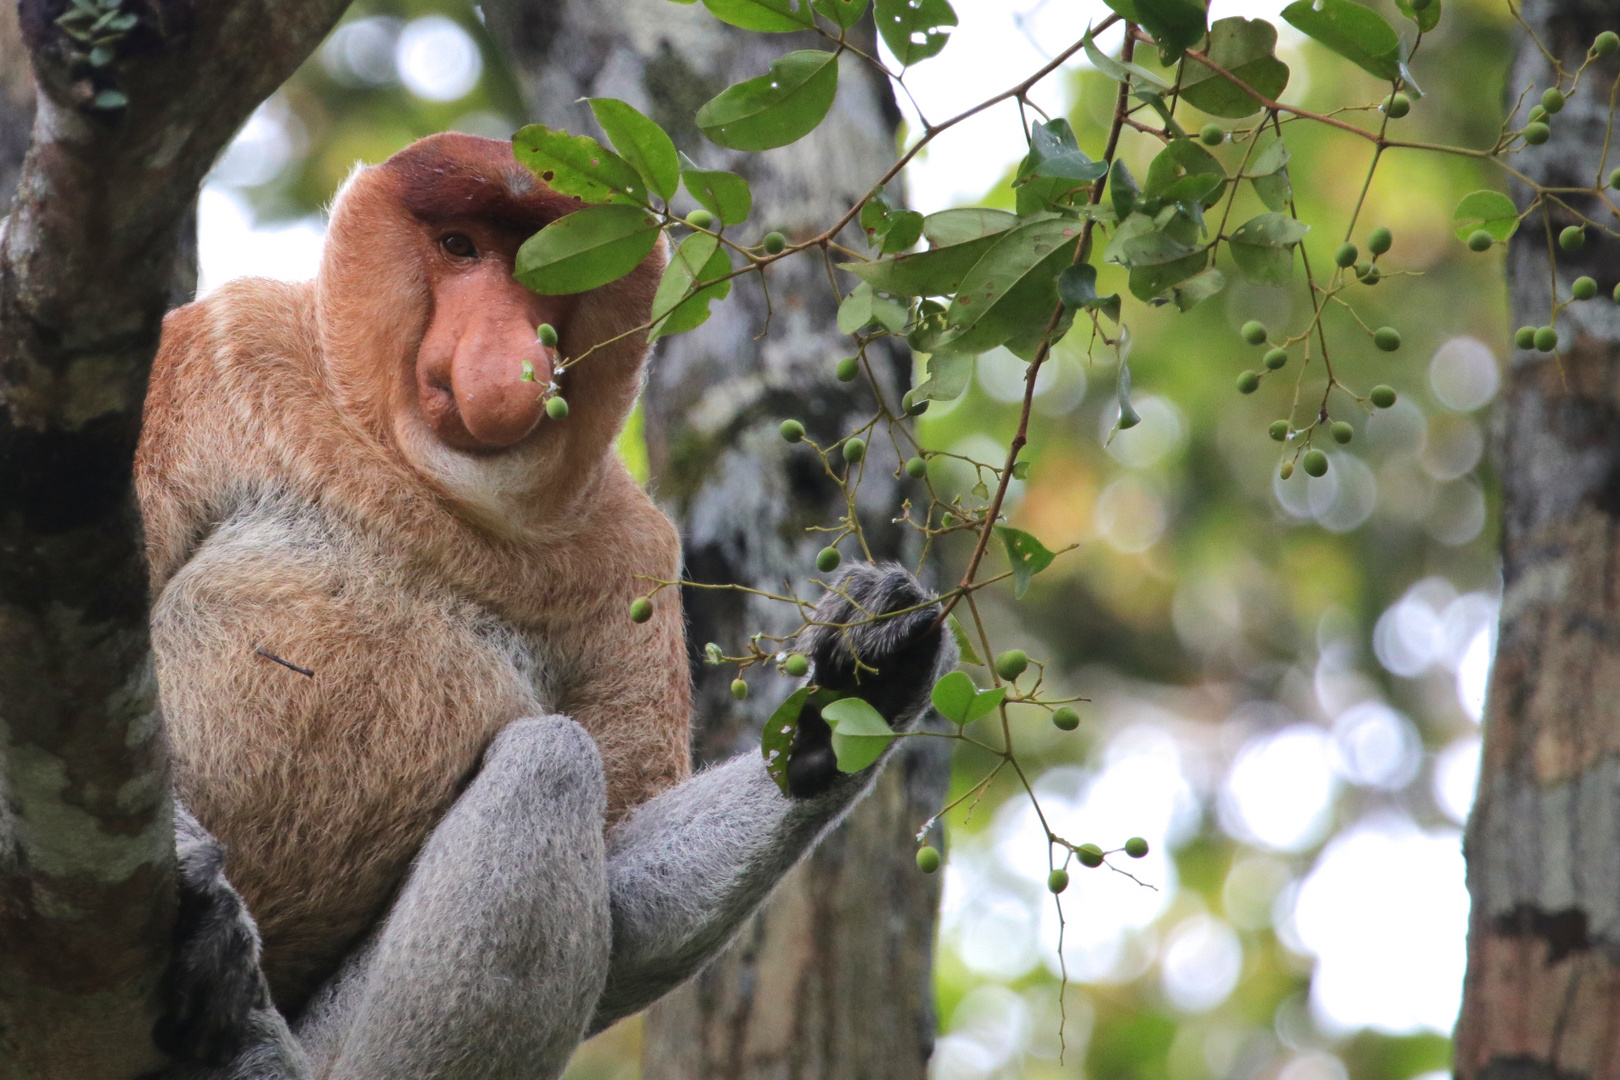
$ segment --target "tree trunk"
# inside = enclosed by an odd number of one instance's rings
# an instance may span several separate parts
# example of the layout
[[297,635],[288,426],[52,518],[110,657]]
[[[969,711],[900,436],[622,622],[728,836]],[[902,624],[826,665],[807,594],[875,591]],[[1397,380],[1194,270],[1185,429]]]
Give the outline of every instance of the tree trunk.
[[22,41],[16,3],[0,3],[0,218],[9,211],[23,158],[28,146],[34,111],[34,83],[26,49]]
[[[133,23],[100,68],[60,22],[64,3],[24,0],[0,27],[0,180],[17,191],[0,234],[0,1078],[124,1080],[164,1064],[151,1039],[160,979],[169,961],[175,902],[173,824],[164,747],[147,656],[147,586],[130,475],[150,363],[182,260],[181,237],[205,171],[241,122],[310,53],[339,15],[347,0],[255,0],[201,4],[177,0],[125,2]],[[28,110],[18,89],[17,25],[37,80],[33,144],[17,171],[14,121]]]
[[[1503,601],[1500,640],[1490,688],[1479,795],[1467,835],[1468,879],[1472,903],[1466,992],[1456,1038],[1455,1072],[1462,1079],[1613,1078],[1620,1070],[1620,584],[1620,322],[1607,302],[1571,305],[1559,319],[1560,359],[1525,350],[1515,351],[1495,434],[1503,484]],[[1515,165],[1544,186],[1589,186],[1620,161],[1604,159],[1617,64],[1612,57],[1586,70],[1579,92],[1551,122],[1553,140],[1513,159]],[[1549,248],[1557,232],[1577,219],[1555,207],[1548,222],[1535,210],[1511,244],[1508,270],[1515,325],[1545,325],[1550,312]],[[1613,0],[1532,0],[1522,6],[1526,25],[1569,71],[1577,70],[1597,32],[1615,27]],[[1589,273],[1606,294],[1620,281],[1620,242],[1593,232],[1584,251],[1558,254],[1557,295],[1568,298],[1573,278]],[[1508,85],[1510,100],[1534,81],[1524,111],[1552,81],[1549,65],[1534,41],[1521,37]],[[1574,199],[1573,206],[1597,221],[1613,223],[1608,209],[1590,199]],[[1516,193],[1522,207],[1531,195],[1523,186]]]
[[[913,832],[942,803],[949,755],[939,740],[911,740],[872,795],[783,886],[727,955],[647,1014],[643,1064],[645,1080],[777,1078],[906,1080],[924,1077],[933,1042],[931,960],[938,881],[915,871]],[[681,527],[688,578],[781,591],[787,583],[811,599],[814,554],[827,540],[805,526],[834,524],[845,511],[843,496],[808,448],[788,446],[776,431],[782,419],[797,416],[822,446],[848,433],[876,411],[869,387],[833,379],[833,364],[851,345],[835,331],[836,304],[822,260],[807,254],[771,267],[770,311],[756,278],[744,278],[703,328],[660,343],[643,400],[655,491]],[[887,83],[856,63],[845,63],[835,110],[811,137],[764,155],[736,155],[703,141],[691,122],[697,107],[727,85],[765,72],[771,59],[792,49],[826,47],[816,35],[766,35],[727,28],[701,9],[654,0],[576,0],[551,7],[513,0],[486,6],[491,30],[515,63],[534,119],[575,131],[596,131],[582,96],[620,97],[648,113],[701,165],[742,172],[754,186],[754,214],[734,232],[749,244],[773,228],[792,236],[813,235],[864,194],[893,160],[896,113]],[[697,765],[756,750],[763,721],[788,692],[789,681],[756,667],[749,672],[752,696],[740,704],[728,692],[735,670],[704,665],[701,647],[711,640],[735,656],[754,631],[790,631],[799,617],[784,606],[735,592],[687,589],[685,593],[698,702]],[[877,559],[916,559],[911,535],[890,523],[909,491],[895,478],[900,457],[880,427],[874,437],[857,506]],[[909,384],[910,354],[876,346],[868,351],[891,410]],[[864,245],[854,229],[845,244]]]

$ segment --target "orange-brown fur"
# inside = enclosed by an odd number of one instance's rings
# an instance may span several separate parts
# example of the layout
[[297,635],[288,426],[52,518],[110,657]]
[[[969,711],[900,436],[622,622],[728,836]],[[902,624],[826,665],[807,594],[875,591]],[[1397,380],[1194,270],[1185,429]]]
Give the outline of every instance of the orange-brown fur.
[[[227,848],[231,879],[245,896],[265,938],[264,965],[279,1005],[295,1010],[384,910],[420,844],[472,773],[494,733],[516,718],[548,712],[573,716],[600,744],[613,818],[687,775],[689,691],[681,614],[673,591],[662,594],[647,625],[627,619],[629,601],[649,588],[637,575],[672,579],[680,561],[675,531],[611,451],[638,389],[646,344],[639,333],[598,351],[559,378],[572,411],[497,453],[470,453],[443,446],[423,420],[412,378],[417,349],[436,314],[423,242],[444,224],[421,220],[441,173],[508,188],[521,206],[545,218],[572,208],[518,171],[506,144],[442,135],[411,147],[405,173],[391,163],[359,173],[338,197],[318,278],[303,284],[240,280],[168,316],[153,375],[136,467],[154,595],[153,640],[179,796]],[[579,297],[562,331],[562,351],[572,356],[645,320],[663,257],[661,247],[627,278]],[[315,672],[309,679],[255,652],[259,648]],[[454,226],[459,204],[441,207]]]

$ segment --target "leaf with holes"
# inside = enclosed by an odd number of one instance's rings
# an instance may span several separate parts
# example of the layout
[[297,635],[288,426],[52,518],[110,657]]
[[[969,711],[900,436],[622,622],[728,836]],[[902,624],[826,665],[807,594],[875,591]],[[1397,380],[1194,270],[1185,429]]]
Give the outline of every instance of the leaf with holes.
[[[1263,96],[1275,101],[1288,84],[1290,70],[1274,56],[1277,36],[1274,26],[1264,20],[1233,17],[1216,21],[1211,27],[1205,53],[1212,62]],[[1260,110],[1261,104],[1254,96],[1194,58],[1187,58],[1183,67],[1181,95],[1186,101],[1212,115],[1230,118],[1246,117]]]
[[886,45],[903,67],[937,55],[948,42],[951,32],[958,25],[958,17],[948,0],[875,0],[875,21]]
[[592,98],[589,102],[595,118],[621,157],[636,169],[651,190],[667,201],[675,194],[679,180],[680,166],[676,149],[669,136],[653,121],[625,102],[610,98]]
[[832,728],[832,744],[839,772],[854,773],[873,765],[896,735],[875,708],[859,697],[846,697],[825,706],[821,713]]
[[721,21],[744,29],[767,32],[787,32],[811,29],[814,25],[814,18],[806,0],[703,0],[704,6]]
[[693,329],[708,320],[710,301],[723,300],[729,293],[731,283],[728,276],[733,268],[728,254],[719,248],[718,238],[706,232],[697,232],[684,239],[665,270],[654,299],[651,317],[653,322],[648,341]]
[[1400,49],[1400,39],[1392,27],[1376,12],[1352,0],[1296,0],[1281,11],[1283,18],[1302,32],[1380,79],[1392,81],[1405,75]]
[[746,220],[751,212],[752,199],[750,186],[743,177],[727,171],[698,169],[689,162],[684,162],[681,178],[688,191],[699,204],[713,213],[724,226],[736,225]]
[[838,79],[837,53],[818,50],[800,50],[783,55],[772,62],[768,74],[731,86],[701,107],[695,117],[696,126],[712,141],[729,149],[760,151],[787,145],[810,133],[825,118],[835,98]]
[[558,194],[577,197],[589,203],[627,203],[644,205],[647,201],[646,187],[639,173],[628,161],[597,143],[595,139],[552,130],[544,125],[535,124],[523,127],[513,137],[513,155]]
[[660,234],[659,221],[645,210],[627,205],[590,206],[555,220],[524,242],[516,257],[514,276],[529,289],[543,295],[564,295],[586,291],[614,281],[634,270],[651,251]]
[[1453,220],[1458,223],[1455,233],[1458,238],[1466,241],[1471,233],[1479,229],[1485,229],[1497,243],[1508,241],[1519,227],[1519,212],[1511,199],[1502,193],[1490,190],[1479,190],[1465,196],[1454,211]]
[[767,771],[784,795],[788,794],[787,768],[795,735],[803,708],[813,691],[813,687],[805,686],[793,692],[773,713],[765,724],[761,737],[761,751]]
[[994,531],[1004,544],[1014,577],[1014,596],[1021,599],[1027,591],[1032,577],[1049,566],[1055,558],[1055,554],[1047,549],[1032,534],[1004,525],[996,525]]

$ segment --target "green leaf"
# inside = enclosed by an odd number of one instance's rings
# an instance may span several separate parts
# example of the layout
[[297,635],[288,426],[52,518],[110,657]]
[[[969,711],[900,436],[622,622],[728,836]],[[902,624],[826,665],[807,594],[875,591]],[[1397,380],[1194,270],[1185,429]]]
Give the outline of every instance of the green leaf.
[[1022,332],[1042,332],[1057,302],[1055,279],[1060,269],[1072,263],[1080,229],[1077,221],[1045,216],[998,235],[996,242],[965,276],[946,314],[946,333],[938,345],[951,351],[979,353],[1008,342]]
[[1281,139],[1276,139],[1255,155],[1247,167],[1245,175],[1252,177],[1262,177],[1276,173],[1285,167],[1290,159],[1290,151],[1287,143]]
[[709,305],[711,301],[724,299],[729,293],[731,283],[728,277],[733,268],[728,253],[719,248],[718,237],[706,232],[695,232],[683,240],[665,270],[655,295],[651,314],[653,325],[648,336],[649,343],[665,336],[690,330],[706,321],[710,314]]
[[825,16],[845,30],[857,24],[865,13],[868,6],[868,0],[813,0],[811,5],[814,10]]
[[1309,227],[1284,213],[1272,212],[1252,218],[1237,229],[1228,240],[1231,254],[1245,280],[1258,285],[1286,286],[1291,276],[1293,261],[1293,246],[1299,243],[1309,231]]
[[1152,300],[1178,284],[1203,272],[1208,263],[1208,250],[1200,250],[1182,257],[1150,265],[1132,266],[1129,278],[1129,288],[1133,295],[1144,301]]
[[979,207],[971,207],[939,211],[924,218],[923,235],[936,248],[960,244],[989,235],[1006,231],[1017,224],[1017,216],[1006,211]]
[[768,32],[782,32],[797,31],[814,28],[813,15],[804,0],[703,0],[704,6],[721,21],[744,29]]
[[978,656],[971,643],[965,630],[955,616],[951,615],[947,620],[954,638],[958,647],[962,662],[977,666],[984,666],[983,660]]
[[740,224],[748,218],[752,204],[751,190],[745,178],[731,172],[716,170],[701,170],[689,165],[680,173],[687,190],[700,205],[711,211],[722,224],[727,226]]
[[[1216,21],[1210,29],[1206,53],[1212,62],[1221,67],[1262,95],[1275,101],[1286,87],[1290,76],[1289,68],[1274,56],[1277,36],[1275,28],[1266,20],[1232,17]],[[1181,95],[1187,102],[1212,115],[1230,118],[1246,117],[1260,110],[1261,104],[1251,95],[1196,59],[1188,58],[1183,63]]]
[[699,128],[712,142],[736,150],[761,151],[787,145],[810,133],[830,111],[837,90],[838,66],[837,53],[817,50],[797,50],[772,61],[768,74],[731,86],[699,109],[694,120]]
[[667,201],[675,194],[679,180],[680,167],[676,149],[669,136],[653,121],[625,102],[610,98],[592,98],[589,102],[595,118],[620,155],[639,173],[651,190]]
[[921,236],[924,218],[922,214],[908,210],[900,210],[888,215],[888,227],[885,232],[881,252],[887,254],[907,251],[914,246]]
[[1161,47],[1161,56],[1170,64],[1185,49],[1197,43],[1207,33],[1207,3],[1202,0],[1133,0],[1142,26],[1157,39]]
[[1259,198],[1270,210],[1280,212],[1288,208],[1292,195],[1291,179],[1286,166],[1290,158],[1290,151],[1285,141],[1278,139],[1271,143],[1254,158],[1247,169],[1251,184]]
[[[1151,162],[1142,190],[1145,197],[1175,202],[1189,197],[1172,189],[1171,184],[1191,176],[1209,176],[1221,181],[1226,179],[1225,170],[1216,159],[1200,146],[1188,139],[1173,139]],[[1214,185],[1202,198],[1203,205],[1210,205],[1219,198],[1220,187]]]
[[555,220],[524,242],[517,255],[514,277],[531,290],[542,295],[564,295],[586,291],[614,281],[635,269],[655,246],[660,232],[658,220],[641,208],[624,205],[590,206]]
[[787,769],[793,741],[804,705],[812,693],[812,687],[806,686],[793,692],[773,713],[764,726],[761,738],[761,751],[767,771],[784,795],[788,794]]
[[969,353],[931,353],[928,359],[928,377],[914,390],[914,397],[928,400],[947,401],[954,400],[962,395],[971,379],[974,368],[974,356]]
[[999,687],[986,691],[979,690],[968,675],[961,672],[951,672],[936,682],[931,694],[932,703],[942,716],[959,725],[970,723],[992,711],[1006,697],[1007,687]]
[[857,772],[873,764],[895,738],[895,734],[878,711],[865,701],[857,697],[846,697],[823,707],[822,715],[832,727],[832,745],[839,771],[847,773]]
[[1225,276],[1216,267],[1211,267],[1171,288],[1171,296],[1179,311],[1185,312],[1204,300],[1216,295],[1224,289],[1226,283]]
[[1117,220],[1123,222],[1130,215],[1140,194],[1140,190],[1122,158],[1116,157],[1111,169],[1108,187]]
[[1302,32],[1380,79],[1391,81],[1402,78],[1404,71],[1400,50],[1400,39],[1392,27],[1376,12],[1351,0],[1296,0],[1281,11],[1283,18]]
[[1128,364],[1122,359],[1119,366],[1116,389],[1116,399],[1119,409],[1119,414],[1113,431],[1127,430],[1136,426],[1141,422],[1141,418],[1133,406],[1130,399],[1132,378]]
[[640,174],[628,161],[602,146],[593,138],[553,130],[543,125],[534,124],[523,127],[513,137],[514,156],[557,193],[577,197],[592,204],[607,202],[645,204],[647,200],[646,188]]
[[1032,534],[1004,525],[995,525],[995,532],[1004,544],[1014,576],[1014,598],[1022,598],[1027,591],[1032,577],[1049,566],[1055,558],[1055,554],[1047,549]]
[[1121,301],[1117,293],[1104,297],[1098,297],[1095,288],[1097,273],[1096,268],[1090,264],[1082,263],[1068,266],[1057,277],[1057,290],[1060,299],[1067,307],[1098,311],[1108,315],[1115,323],[1119,321]]
[[1418,26],[1419,30],[1426,33],[1434,29],[1440,19],[1442,8],[1442,0],[1431,0],[1427,7],[1420,11],[1415,10],[1410,0],[1395,0],[1396,6],[1405,16],[1414,20]]
[[966,242],[864,263],[840,263],[840,268],[851,271],[875,289],[898,296],[945,296],[956,292],[963,277],[996,242],[998,236],[991,234]]
[[1108,170],[1108,162],[1096,162],[1080,151],[1076,137],[1068,121],[1060,117],[1046,123],[1037,123],[1031,129],[1031,145],[1032,175],[1090,182],[1102,177]]
[[[1171,92],[1172,88],[1170,84],[1160,77],[1134,64],[1116,60],[1108,56],[1095,46],[1089,34],[1085,41],[1084,50],[1089,60],[1097,70],[1115,81],[1130,84],[1134,79],[1137,83],[1155,87],[1166,93]],[[1133,22],[1139,21],[1135,16],[1125,16]],[[1111,2],[1110,4],[1117,12],[1118,7]]]
[[950,3],[945,0],[875,0],[875,19],[877,27],[889,49],[904,68],[938,54],[948,42],[951,30],[957,26],[958,18]]
[[1499,243],[1507,241],[1517,230],[1519,223],[1519,212],[1510,198],[1502,193],[1490,190],[1477,190],[1465,196],[1454,211],[1453,220],[1458,223],[1455,233],[1459,239],[1466,240],[1473,231],[1483,228]]

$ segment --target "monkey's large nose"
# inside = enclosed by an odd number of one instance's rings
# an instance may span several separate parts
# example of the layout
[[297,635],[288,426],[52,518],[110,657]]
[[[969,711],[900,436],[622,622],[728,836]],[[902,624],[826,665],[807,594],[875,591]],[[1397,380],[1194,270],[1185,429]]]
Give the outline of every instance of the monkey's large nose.
[[[528,326],[492,327],[486,323],[470,327],[458,342],[450,364],[450,389],[462,421],[469,434],[487,447],[506,447],[518,442],[533,430],[544,411],[542,393],[552,378],[554,354],[536,339]],[[525,360],[533,371],[533,381],[525,381]]]

